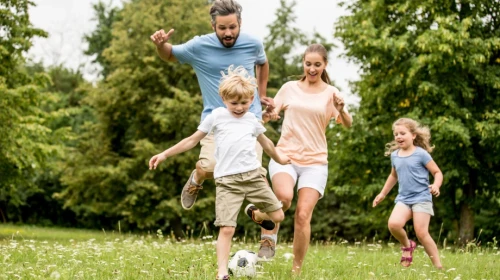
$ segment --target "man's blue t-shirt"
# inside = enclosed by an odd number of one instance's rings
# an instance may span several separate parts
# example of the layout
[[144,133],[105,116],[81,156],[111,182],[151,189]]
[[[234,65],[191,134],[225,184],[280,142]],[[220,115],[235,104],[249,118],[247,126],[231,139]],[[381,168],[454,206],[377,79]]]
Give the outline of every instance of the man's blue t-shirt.
[[417,203],[429,201],[432,202],[432,196],[429,189],[429,170],[424,166],[432,160],[431,155],[425,150],[417,146],[415,150],[411,155],[403,157],[398,156],[399,149],[391,153],[391,163],[393,168],[395,168],[398,177],[399,189],[399,193],[396,198],[395,202],[401,202],[405,204],[410,205]]
[[[231,64],[235,67],[242,66],[247,70],[249,74],[255,77],[255,73],[254,68],[256,64],[260,65],[265,63],[267,59],[262,42],[259,40],[247,34],[240,33],[233,47],[227,48],[222,45],[215,33],[195,37],[184,44],[172,46],[172,53],[179,62],[189,64],[194,68],[201,89],[204,108],[201,117],[201,121],[215,109],[221,107],[225,107],[218,92],[220,81],[222,77],[221,71],[227,74],[227,69]],[[256,89],[253,105],[248,110],[253,113],[260,119],[262,118],[262,109],[259,96]]]

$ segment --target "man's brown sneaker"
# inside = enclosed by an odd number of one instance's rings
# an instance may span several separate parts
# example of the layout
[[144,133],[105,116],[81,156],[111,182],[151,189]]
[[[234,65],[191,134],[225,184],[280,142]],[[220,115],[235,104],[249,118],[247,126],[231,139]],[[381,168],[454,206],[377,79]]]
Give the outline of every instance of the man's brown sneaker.
[[276,244],[271,239],[267,238],[263,238],[260,242],[261,243],[260,248],[258,253],[258,257],[260,258],[264,258],[269,259],[273,258],[275,254],[275,250]]
[[196,171],[194,169],[182,190],[181,197],[181,204],[184,209],[187,210],[191,209],[196,201],[199,190],[203,189],[202,185],[201,184],[197,184],[193,182],[193,178]]

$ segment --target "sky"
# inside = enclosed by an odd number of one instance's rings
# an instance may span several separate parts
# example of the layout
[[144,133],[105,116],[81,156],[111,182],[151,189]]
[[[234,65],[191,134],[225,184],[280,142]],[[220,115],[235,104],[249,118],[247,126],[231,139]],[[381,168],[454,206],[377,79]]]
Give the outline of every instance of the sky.
[[[38,38],[34,40],[34,46],[27,55],[34,61],[43,61],[45,65],[61,64],[74,69],[81,68],[86,79],[92,81],[96,79],[99,68],[91,63],[92,58],[83,55],[86,46],[82,35],[89,34],[95,27],[97,23],[91,19],[95,16],[91,5],[99,0],[33,0],[36,6],[29,9],[30,19],[35,27],[43,29],[49,33],[49,38]],[[359,99],[351,93],[348,82],[359,79],[358,71],[359,67],[340,57],[344,50],[341,43],[333,37],[335,23],[339,16],[348,14],[343,8],[338,7],[339,0],[296,0],[295,13],[297,17],[296,27],[308,34],[312,34],[315,30],[328,40],[335,43],[338,47],[329,54],[329,63],[327,70],[330,77],[341,89],[346,98],[348,103],[355,104]],[[267,26],[274,21],[276,11],[280,5],[280,0],[237,0],[243,6],[241,32],[247,32],[264,40],[269,33]],[[122,6],[122,0],[102,0],[106,3],[110,3],[114,6]],[[302,53],[306,46],[298,51]],[[170,29],[170,26],[163,29]]]

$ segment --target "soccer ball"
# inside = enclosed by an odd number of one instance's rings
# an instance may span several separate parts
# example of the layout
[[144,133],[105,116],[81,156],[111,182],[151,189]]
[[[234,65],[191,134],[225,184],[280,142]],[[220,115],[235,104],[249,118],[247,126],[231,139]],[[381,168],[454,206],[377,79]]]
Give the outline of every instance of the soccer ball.
[[241,276],[254,277],[256,274],[256,266],[258,259],[257,254],[251,251],[245,250],[240,250],[233,254],[230,258],[228,266],[230,273],[236,277],[243,277]]

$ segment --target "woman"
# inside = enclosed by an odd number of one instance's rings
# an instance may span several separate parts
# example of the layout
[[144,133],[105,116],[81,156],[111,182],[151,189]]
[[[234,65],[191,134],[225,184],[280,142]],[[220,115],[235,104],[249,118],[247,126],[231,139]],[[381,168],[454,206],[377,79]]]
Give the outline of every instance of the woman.
[[[283,204],[283,211],[290,208],[294,193],[294,187],[297,183],[298,200],[295,215],[293,250],[294,257],[292,271],[296,275],[300,274],[301,268],[309,245],[311,232],[310,223],[313,211],[319,199],[323,196],[327,181],[328,171],[326,130],[332,118],[338,123],[346,127],[351,127],[352,119],[344,106],[344,101],[338,89],[330,85],[330,80],[326,71],[328,53],[322,44],[312,44],[306,50],[303,57],[303,64],[304,74],[300,80],[287,82],[279,91],[274,99],[276,108],[273,113],[264,115],[265,120],[277,120],[279,111],[284,110],[284,118],[281,135],[276,147],[278,152],[289,157],[292,163],[285,165],[281,165],[272,160],[269,165],[269,171],[274,191],[277,197]],[[273,231],[269,231],[262,235],[259,256],[269,258],[273,256],[277,236],[278,226]]]

